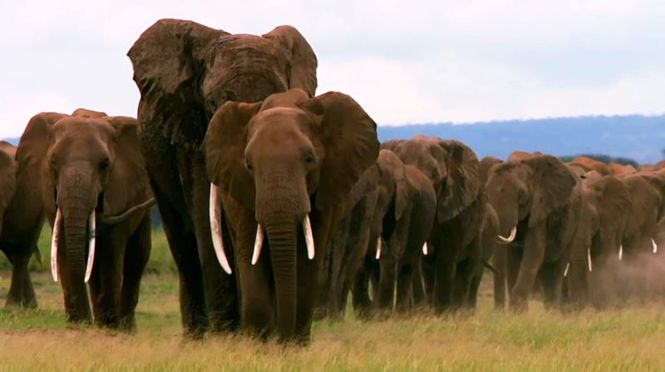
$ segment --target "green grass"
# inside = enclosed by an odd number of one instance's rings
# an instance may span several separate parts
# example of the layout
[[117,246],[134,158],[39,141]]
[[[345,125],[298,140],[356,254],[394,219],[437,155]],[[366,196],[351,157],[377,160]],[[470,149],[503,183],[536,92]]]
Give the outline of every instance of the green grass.
[[[138,331],[132,335],[91,328],[72,328],[65,323],[60,286],[52,281],[46,268],[34,271],[33,277],[40,307],[35,310],[0,309],[0,371],[47,370],[173,370],[322,370],[467,370],[471,371],[554,370],[606,371],[611,370],[661,370],[665,368],[665,356],[662,345],[665,335],[665,306],[657,304],[604,312],[587,311],[571,314],[545,311],[539,301],[532,301],[528,312],[518,315],[493,311],[489,284],[483,287],[477,312],[474,316],[438,317],[428,314],[377,321],[362,322],[350,314],[344,322],[321,321],[314,324],[312,344],[306,348],[284,348],[273,343],[265,344],[243,336],[210,336],[200,342],[186,342],[181,336],[177,281],[168,249],[159,231],[156,236],[149,272],[145,277],[137,315]],[[10,273],[4,265],[0,270],[0,301],[4,302]],[[47,242],[43,252],[48,252],[48,237]]]

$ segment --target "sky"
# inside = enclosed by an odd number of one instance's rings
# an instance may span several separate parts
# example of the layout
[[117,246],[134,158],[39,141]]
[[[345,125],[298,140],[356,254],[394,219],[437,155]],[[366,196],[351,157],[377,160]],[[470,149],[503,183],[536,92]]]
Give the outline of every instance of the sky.
[[318,55],[319,94],[333,89],[353,96],[380,125],[440,122],[466,122],[584,115],[655,114],[665,113],[665,0],[517,0],[359,1],[355,0],[319,1],[259,1],[85,0],[26,0],[0,2],[0,137],[19,137],[31,116],[42,111],[70,112],[80,106],[117,115],[135,116],[139,96],[126,52],[145,29],[161,18],[187,19],[232,33],[265,34],[278,25],[289,24],[299,29]]

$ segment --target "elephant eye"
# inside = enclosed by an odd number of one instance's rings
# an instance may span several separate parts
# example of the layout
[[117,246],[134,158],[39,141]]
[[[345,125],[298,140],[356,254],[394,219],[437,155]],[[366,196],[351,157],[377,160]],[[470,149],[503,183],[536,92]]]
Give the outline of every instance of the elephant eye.
[[110,165],[110,160],[108,159],[104,159],[100,161],[98,165],[98,169],[102,172],[103,172],[107,171]]
[[252,164],[246,161],[245,164],[245,168],[250,172],[254,171],[253,170],[253,168]]

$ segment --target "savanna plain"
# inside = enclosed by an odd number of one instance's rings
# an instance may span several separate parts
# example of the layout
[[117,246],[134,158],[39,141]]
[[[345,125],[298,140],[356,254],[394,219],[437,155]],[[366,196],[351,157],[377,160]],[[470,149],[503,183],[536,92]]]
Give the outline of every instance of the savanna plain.
[[[314,323],[312,345],[302,348],[281,346],[274,343],[265,343],[242,336],[209,336],[201,341],[186,341],[182,336],[179,311],[177,274],[162,231],[154,229],[152,254],[143,282],[137,313],[137,332],[131,335],[88,327],[73,327],[66,324],[60,286],[51,280],[48,268],[50,230],[45,226],[40,243],[42,263],[32,262],[33,279],[40,308],[33,310],[0,309],[0,371],[49,370],[146,370],[200,371],[211,370],[467,370],[580,370],[589,371],[634,370],[665,370],[665,303],[642,304],[600,312],[592,310],[566,314],[544,310],[539,300],[531,301],[529,311],[523,314],[494,311],[491,292],[491,273],[486,273],[477,311],[473,316],[437,316],[422,313],[385,320],[362,321],[354,317],[352,309],[348,309],[346,320],[339,322],[325,320]],[[0,300],[4,304],[11,272],[3,256],[0,262]]]

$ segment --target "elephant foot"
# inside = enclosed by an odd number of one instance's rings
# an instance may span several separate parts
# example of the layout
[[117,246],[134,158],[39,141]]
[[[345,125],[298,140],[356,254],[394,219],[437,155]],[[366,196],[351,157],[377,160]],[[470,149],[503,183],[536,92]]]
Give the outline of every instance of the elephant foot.
[[33,309],[38,307],[37,302],[35,298],[22,299],[18,299],[11,297],[7,297],[5,308],[28,309]]
[[528,305],[526,300],[519,300],[515,299],[510,302],[510,310],[514,313],[522,313],[528,310]]

